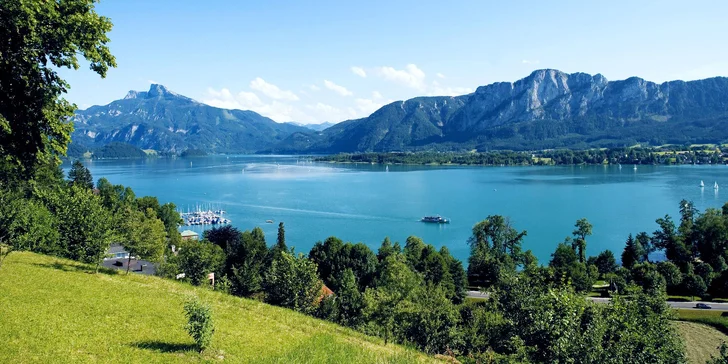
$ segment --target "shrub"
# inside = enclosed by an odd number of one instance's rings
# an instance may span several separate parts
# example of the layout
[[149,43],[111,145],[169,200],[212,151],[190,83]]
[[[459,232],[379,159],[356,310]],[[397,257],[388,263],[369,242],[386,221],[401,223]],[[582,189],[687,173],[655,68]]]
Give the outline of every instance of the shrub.
[[197,298],[195,298],[185,303],[184,308],[187,319],[186,329],[195,342],[199,351],[202,351],[210,345],[214,332],[214,324],[212,316],[212,311],[209,305],[203,303]]

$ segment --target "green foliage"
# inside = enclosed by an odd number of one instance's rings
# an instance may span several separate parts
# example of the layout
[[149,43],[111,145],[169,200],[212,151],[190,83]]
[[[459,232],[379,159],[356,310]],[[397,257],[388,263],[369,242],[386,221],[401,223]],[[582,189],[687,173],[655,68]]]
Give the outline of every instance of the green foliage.
[[700,276],[693,274],[689,274],[684,276],[683,280],[683,284],[685,292],[692,296],[702,297],[707,292],[707,287],[704,281]]
[[396,333],[397,313],[408,305],[408,299],[417,287],[421,285],[421,279],[408,267],[405,257],[399,254],[395,254],[386,257],[380,267],[379,275],[375,283],[375,288],[369,288],[365,291],[364,298],[366,308],[364,313],[366,320],[373,323],[369,330],[383,337],[387,344]]
[[[159,262],[162,258],[166,244],[166,232],[163,222],[157,218],[155,211],[151,208],[147,208],[144,212],[135,210],[127,209],[123,215],[121,229],[122,244],[130,254],[129,257],[129,263],[133,255],[138,259],[148,260],[154,262]],[[130,264],[127,264],[127,274],[129,271]]]
[[593,263],[597,268],[600,275],[604,275],[615,272],[618,267],[614,255],[611,250],[605,250],[598,255],[593,261]]
[[316,273],[316,264],[301,254],[296,256],[288,252],[282,251],[272,262],[263,279],[263,286],[266,302],[310,314],[314,312],[317,299],[321,293],[322,284]]
[[362,312],[364,308],[363,296],[358,287],[354,274],[351,269],[345,269],[340,280],[341,284],[336,293],[338,314],[335,321],[345,326],[356,327],[360,325],[362,320]]
[[[607,305],[588,302],[583,297],[568,290],[539,287],[524,279],[506,282],[497,289],[494,295],[497,310],[505,320],[496,322],[498,326],[489,325],[489,330],[500,333],[491,344],[498,352],[526,355],[529,362],[556,362],[643,363],[650,362],[679,363],[684,362],[684,353],[678,333],[669,321],[672,317],[663,296],[650,296],[639,294],[629,301],[617,297]],[[516,350],[509,339],[516,336],[521,340],[523,348]]]
[[93,181],[92,176],[89,170],[78,160],[73,162],[71,169],[70,169],[68,174],[69,184],[77,185],[84,188],[93,188]]
[[92,158],[97,159],[125,159],[146,158],[149,156],[143,150],[135,146],[129,144],[117,142],[112,142],[102,147],[94,149],[92,152]]
[[667,287],[675,287],[679,286],[682,282],[682,275],[678,267],[673,263],[669,261],[664,261],[656,264],[657,271],[664,277]]
[[329,237],[323,242],[317,242],[312,248],[309,254],[309,258],[317,265],[319,276],[328,287],[337,292],[341,285],[341,279],[343,274],[347,269],[351,270],[361,290],[371,285],[375,274],[377,263],[377,258],[371,250],[365,245],[361,243],[353,244],[348,242],[344,243],[339,239],[335,237]]
[[585,253],[587,244],[586,237],[592,234],[592,226],[586,218],[580,218],[575,224],[576,229],[572,232],[575,237],[573,243],[575,248],[578,252],[579,260],[582,264],[586,262],[586,258]]
[[186,330],[193,339],[199,351],[202,351],[209,347],[211,343],[215,329],[212,314],[212,310],[210,306],[201,302],[197,297],[185,302],[184,309],[187,319]]
[[228,246],[229,251],[226,262],[226,268],[232,284],[231,293],[242,296],[250,296],[262,290],[262,285],[263,273],[267,267],[264,263],[268,254],[268,250],[263,232],[260,228],[256,227],[252,232],[246,231],[241,234],[240,243],[236,245],[234,243]]
[[281,251],[287,251],[288,249],[286,245],[285,234],[285,230],[284,223],[280,222],[278,227],[276,244],[276,248]]
[[231,252],[235,250],[241,244],[242,234],[238,229],[230,225],[227,225],[219,227],[213,227],[212,229],[204,231],[203,238],[221,247],[225,251],[227,255],[231,255]]
[[217,245],[203,240],[201,241],[183,241],[179,247],[178,260],[178,266],[181,272],[185,273],[186,279],[190,281],[193,285],[200,285],[207,282],[207,277],[209,273],[215,273],[215,277],[220,277],[225,263],[225,255],[222,249]]
[[79,54],[89,62],[91,70],[105,78],[108,68],[117,65],[107,46],[109,39],[106,34],[113,28],[110,20],[96,14],[93,0],[55,1],[14,0],[0,2],[0,38],[5,40],[0,47],[0,87],[3,91],[0,97],[0,159],[11,160],[16,168],[29,174],[39,161],[50,161],[65,153],[73,127],[68,121],[76,107],[60,97],[71,87],[57,74],[60,68],[79,69]]
[[48,254],[58,254],[58,243],[59,235],[56,217],[39,201],[24,199],[17,195],[0,192],[0,242],[5,243],[14,250],[25,250]]
[[631,269],[634,265],[640,262],[644,255],[644,250],[640,242],[633,239],[631,233],[628,238],[621,258],[622,264],[625,268]]
[[49,210],[57,218],[59,237],[59,255],[72,259],[88,263],[100,264],[108,248],[113,237],[112,217],[108,210],[104,208],[100,197],[95,195],[90,189],[73,185],[68,187],[60,189],[57,194],[50,192],[45,192],[42,198]]
[[524,257],[521,247],[521,242],[528,232],[524,231],[519,232],[512,227],[508,219],[499,215],[493,215],[476,224],[473,228],[473,233],[469,241],[471,252],[468,268],[468,280],[471,286],[488,287],[495,284],[506,275],[511,275],[515,273],[518,265],[523,265]]
[[553,269],[553,281],[558,284],[570,284],[579,292],[585,292],[590,290],[599,273],[595,265],[588,266],[584,263],[580,262],[573,244],[568,244],[571,240],[567,238],[567,241],[558,245],[548,266]]

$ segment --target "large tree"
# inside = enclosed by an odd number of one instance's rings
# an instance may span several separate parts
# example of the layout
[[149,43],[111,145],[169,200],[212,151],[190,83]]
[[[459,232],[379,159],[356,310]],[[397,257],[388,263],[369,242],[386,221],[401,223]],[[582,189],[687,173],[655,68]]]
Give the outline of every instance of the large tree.
[[587,243],[586,241],[586,237],[592,235],[592,226],[586,218],[580,218],[575,224],[575,230],[572,232],[575,237],[573,245],[578,252],[579,261],[583,263],[587,260],[585,255]]
[[316,264],[301,254],[295,255],[282,250],[279,255],[275,258],[265,275],[263,282],[266,302],[288,308],[305,313],[313,313],[315,308],[317,298],[321,295],[322,284],[316,273]]
[[79,56],[83,57],[89,64],[91,70],[105,78],[108,67],[116,67],[116,62],[107,45],[109,41],[107,34],[112,28],[111,20],[95,13],[95,0],[5,0],[0,2],[0,56],[0,159],[10,162],[20,173],[29,174],[42,161],[57,160],[59,155],[64,155],[73,129],[70,119],[76,107],[61,97],[71,86],[59,76],[58,70],[62,68],[79,69]]
[[129,272],[132,255],[138,259],[144,259],[156,262],[160,261],[166,245],[166,233],[164,225],[157,217],[155,211],[148,207],[145,212],[129,209],[124,215],[124,219],[122,228],[123,238],[123,244],[129,253],[127,265],[127,273]]
[[512,226],[507,218],[499,215],[492,215],[475,225],[472,230],[472,235],[469,241],[471,252],[468,268],[468,280],[471,285],[486,287],[496,283],[505,274],[514,274],[518,265],[523,265],[523,253],[521,247],[522,240],[527,235],[526,231],[518,231]]

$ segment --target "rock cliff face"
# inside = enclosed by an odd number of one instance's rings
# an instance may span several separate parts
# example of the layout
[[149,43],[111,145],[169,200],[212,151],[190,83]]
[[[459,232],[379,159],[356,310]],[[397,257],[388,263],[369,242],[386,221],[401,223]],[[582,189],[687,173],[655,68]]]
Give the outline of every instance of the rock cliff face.
[[720,77],[690,82],[674,81],[658,84],[635,77],[619,81],[608,81],[604,76],[581,73],[568,74],[557,70],[536,70],[527,77],[512,83],[501,82],[479,87],[474,93],[456,97],[439,97],[417,98],[387,105],[366,118],[340,123],[309,140],[310,144],[302,147],[300,136],[295,144],[286,139],[273,150],[292,152],[306,151],[325,152],[389,151],[420,149],[462,149],[466,148],[533,149],[560,147],[618,146],[644,142],[654,143],[721,142],[728,138],[728,78]]
[[122,99],[103,106],[94,106],[86,110],[78,111],[74,119],[75,129],[72,139],[74,143],[91,147],[105,145],[112,142],[123,142],[145,149],[152,149],[166,151],[177,151],[193,148],[216,152],[250,153],[266,148],[284,139],[295,132],[311,130],[289,124],[280,124],[251,111],[227,110],[209,106],[173,92],[161,85],[153,84],[147,92],[131,91]]

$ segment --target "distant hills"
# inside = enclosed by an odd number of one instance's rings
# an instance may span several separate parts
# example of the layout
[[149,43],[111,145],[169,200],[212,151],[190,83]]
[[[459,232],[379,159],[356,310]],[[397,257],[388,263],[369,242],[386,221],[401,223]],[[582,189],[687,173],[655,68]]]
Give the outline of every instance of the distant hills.
[[419,97],[387,104],[366,118],[348,120],[316,131],[314,126],[275,122],[251,111],[227,110],[211,107],[171,92],[160,85],[153,85],[148,92],[130,92],[125,99],[77,112],[74,142],[99,145],[114,141],[126,142],[144,149],[171,150],[194,148],[218,152],[311,153],[425,150],[531,150],[564,147],[573,148],[629,146],[638,143],[652,144],[716,143],[728,140],[728,78],[718,77],[695,81],[672,81],[658,84],[635,77],[618,81],[608,81],[604,76],[581,73],[570,74],[545,68],[515,82],[501,82],[479,87],[474,93],[455,97]]
[[336,123],[328,122],[319,123],[315,124],[306,124],[295,122],[288,122],[286,123],[291,124],[309,129],[315,131],[322,131],[334,125],[336,125]]

